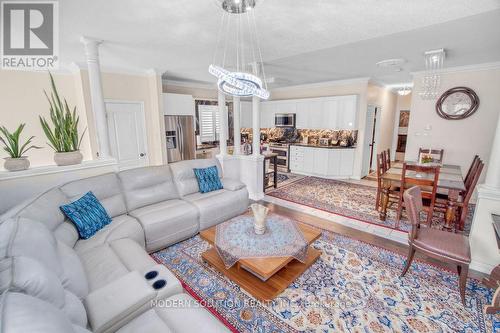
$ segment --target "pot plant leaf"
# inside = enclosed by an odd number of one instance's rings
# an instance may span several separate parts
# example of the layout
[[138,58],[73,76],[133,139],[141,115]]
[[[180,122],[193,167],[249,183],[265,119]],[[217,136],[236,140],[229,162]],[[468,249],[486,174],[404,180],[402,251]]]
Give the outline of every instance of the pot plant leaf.
[[0,126],[0,141],[4,146],[4,150],[8,153],[11,158],[19,158],[23,157],[26,152],[32,149],[39,149],[43,147],[32,145],[30,145],[35,136],[31,136],[25,143],[21,143],[20,138],[22,132],[25,127],[25,123],[19,125],[17,129],[12,133],[4,126]]

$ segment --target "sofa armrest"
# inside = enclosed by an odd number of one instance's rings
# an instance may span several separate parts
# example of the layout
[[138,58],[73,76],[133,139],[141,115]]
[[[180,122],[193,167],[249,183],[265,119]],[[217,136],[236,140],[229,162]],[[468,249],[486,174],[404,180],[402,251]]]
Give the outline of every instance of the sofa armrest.
[[234,191],[236,191],[245,187],[246,185],[242,182],[236,179],[232,178],[223,178],[221,179],[223,186],[223,188],[227,190]]
[[111,283],[88,294],[84,301],[87,312],[89,323],[94,333],[101,333],[114,331],[145,311],[150,308],[150,301],[156,297],[156,292],[137,271],[133,271]]

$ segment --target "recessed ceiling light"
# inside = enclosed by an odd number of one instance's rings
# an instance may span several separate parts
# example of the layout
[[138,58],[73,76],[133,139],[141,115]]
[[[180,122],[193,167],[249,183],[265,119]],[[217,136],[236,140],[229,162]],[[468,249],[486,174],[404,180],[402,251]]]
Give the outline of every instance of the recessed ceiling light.
[[381,68],[400,68],[400,66],[406,62],[405,59],[399,58],[396,58],[392,59],[388,59],[377,62],[376,65]]

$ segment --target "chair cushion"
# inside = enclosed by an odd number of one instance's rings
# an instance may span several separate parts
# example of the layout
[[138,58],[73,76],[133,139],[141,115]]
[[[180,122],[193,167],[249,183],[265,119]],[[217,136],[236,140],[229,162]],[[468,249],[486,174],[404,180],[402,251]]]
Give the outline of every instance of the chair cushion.
[[429,251],[448,258],[466,263],[470,263],[471,257],[468,238],[463,235],[435,229],[423,227],[418,230],[417,238],[413,240],[413,244],[418,248]]
[[99,230],[110,223],[111,223],[111,219],[104,208],[94,194],[90,191],[80,198],[79,199],[68,204],[62,205],[60,208],[64,213],[75,225],[81,238],[87,239],[94,235]]
[[176,199],[180,197],[175,186],[169,165],[163,166],[158,166],[138,168],[122,171],[118,173],[122,186],[128,210],[131,211],[135,209],[167,200]]
[[61,191],[72,201],[76,200],[91,190],[96,197],[97,197],[107,212],[112,218],[126,213],[127,211],[118,176],[114,172],[87,178],[70,182],[60,187]]
[[206,193],[218,190],[223,188],[222,184],[220,180],[216,166],[213,166],[205,168],[194,168],[193,170],[197,180],[199,188],[199,192]]
[[230,191],[223,189],[207,193],[196,193],[185,196],[184,199],[197,207],[200,215],[200,230],[203,230],[243,213],[248,209],[248,192],[246,188],[235,191]]
[[216,159],[199,159],[195,160],[187,160],[169,164],[174,178],[174,182],[181,197],[185,196],[190,194],[199,192],[198,182],[194,173],[193,168],[204,168],[212,166],[216,166],[218,170],[219,177],[222,177],[222,169],[218,160]]
[[92,237],[88,239],[80,239],[75,246],[75,250],[80,253],[92,248],[117,239],[126,238],[133,240],[143,247],[145,246],[144,235],[144,231],[139,222],[134,217],[127,215],[123,215],[112,218],[112,222],[99,231]]
[[40,333],[89,333],[91,332],[80,326],[72,324],[64,312],[53,305],[40,299],[20,293],[8,291],[3,294],[0,303],[0,319],[2,332],[9,333],[21,332]]
[[147,254],[141,246],[134,241],[129,239],[120,239],[115,241],[107,242],[103,244],[89,249],[79,254],[87,276],[90,291],[93,291],[110,283],[118,279],[133,270],[143,271],[157,263]]
[[152,252],[187,238],[194,235],[198,232],[198,210],[191,204],[182,200],[169,200],[163,202],[143,207],[130,212],[129,214],[139,220],[144,230],[146,241],[146,247],[147,251]]

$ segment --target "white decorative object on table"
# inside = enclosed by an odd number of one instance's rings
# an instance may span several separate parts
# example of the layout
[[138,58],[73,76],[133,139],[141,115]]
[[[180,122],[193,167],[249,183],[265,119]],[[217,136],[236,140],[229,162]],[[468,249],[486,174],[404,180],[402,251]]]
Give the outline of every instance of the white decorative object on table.
[[251,207],[254,217],[254,229],[256,234],[261,235],[265,233],[266,229],[266,217],[268,213],[269,209],[266,207],[262,205],[255,203],[251,205]]

